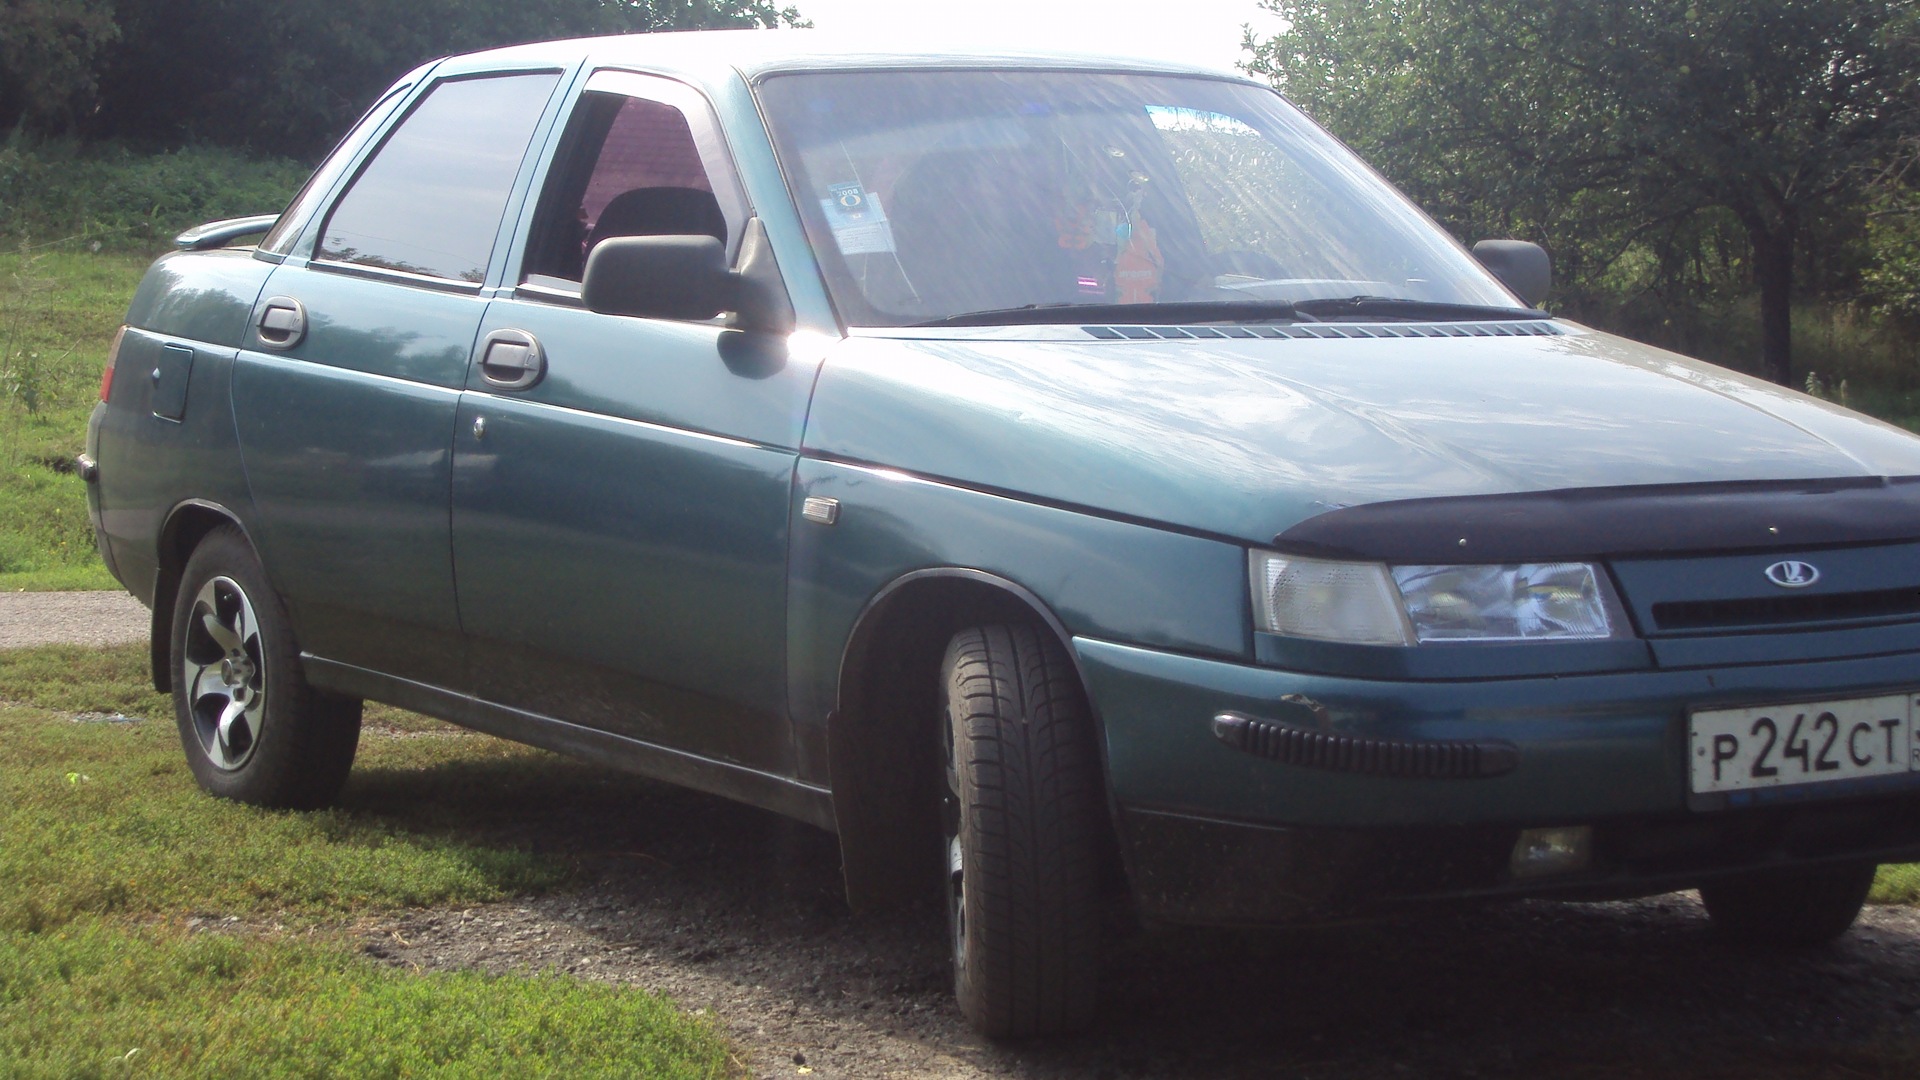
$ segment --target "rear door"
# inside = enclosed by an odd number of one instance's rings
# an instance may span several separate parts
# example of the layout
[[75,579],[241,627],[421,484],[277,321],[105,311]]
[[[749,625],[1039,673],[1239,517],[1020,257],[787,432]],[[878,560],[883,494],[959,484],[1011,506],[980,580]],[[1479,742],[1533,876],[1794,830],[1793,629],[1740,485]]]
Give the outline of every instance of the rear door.
[[513,186],[561,73],[549,70],[442,79],[427,88],[381,142],[308,236],[269,278],[232,381],[242,452],[256,508],[255,541],[296,622],[304,650],[338,661],[451,688],[464,682],[464,665],[449,539],[451,449],[458,398],[487,301],[481,291]]
[[516,288],[490,305],[481,329],[483,359],[470,376],[455,434],[453,536],[462,623],[468,632],[475,692],[498,704],[781,775],[793,772],[783,677],[785,570],[790,485],[813,367],[788,359],[785,339],[726,330],[719,322],[673,322],[596,314],[580,304],[579,281],[586,251],[606,236],[706,232],[736,250],[749,211],[710,107],[693,89],[664,79],[611,71],[593,74],[570,114],[527,231]]

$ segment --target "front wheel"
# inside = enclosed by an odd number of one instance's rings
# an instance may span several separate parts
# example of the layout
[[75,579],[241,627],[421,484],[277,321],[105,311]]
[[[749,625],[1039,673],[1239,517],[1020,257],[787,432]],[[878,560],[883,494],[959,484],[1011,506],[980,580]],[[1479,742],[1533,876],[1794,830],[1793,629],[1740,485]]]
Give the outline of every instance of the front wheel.
[[1861,911],[1875,877],[1876,866],[1870,865],[1759,872],[1710,882],[1700,887],[1701,899],[1716,930],[1732,940],[1746,945],[1809,946],[1830,943],[1851,927]]
[[976,1030],[996,1038],[1063,1033],[1085,1027],[1093,1018],[1097,980],[1102,799],[1090,713],[1072,665],[1055,638],[1033,625],[970,628],[954,636],[944,658],[942,683],[945,777],[942,791],[949,926],[956,992],[961,1009]]
[[355,756],[360,727],[360,702],[317,692],[305,683],[285,611],[243,535],[226,527],[207,534],[185,566],[171,624],[171,652],[176,719],[189,765],[198,783],[212,794],[257,805],[287,808],[313,808],[330,802],[340,791]]

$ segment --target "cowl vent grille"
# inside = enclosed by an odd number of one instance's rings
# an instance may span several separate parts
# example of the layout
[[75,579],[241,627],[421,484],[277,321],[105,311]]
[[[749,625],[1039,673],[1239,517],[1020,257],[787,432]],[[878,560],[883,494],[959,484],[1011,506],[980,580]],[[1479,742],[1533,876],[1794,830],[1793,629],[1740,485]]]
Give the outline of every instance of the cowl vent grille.
[[1521,321],[1422,323],[1312,323],[1200,326],[1140,326],[1098,325],[1082,326],[1083,331],[1094,338],[1108,340],[1263,339],[1357,339],[1564,336],[1566,331],[1549,321]]

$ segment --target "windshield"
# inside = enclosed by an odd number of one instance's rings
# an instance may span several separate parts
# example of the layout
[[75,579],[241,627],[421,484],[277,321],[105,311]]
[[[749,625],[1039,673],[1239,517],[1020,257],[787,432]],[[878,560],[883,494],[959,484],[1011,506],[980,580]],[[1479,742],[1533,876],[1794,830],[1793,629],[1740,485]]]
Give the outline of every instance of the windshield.
[[926,70],[782,75],[767,79],[759,90],[784,169],[842,316],[852,326],[910,325],[978,313],[1072,305],[1223,304],[1234,309],[1358,296],[1515,308],[1518,304],[1475,261],[1365,165],[1272,92],[1242,83],[1208,78],[1038,71]]

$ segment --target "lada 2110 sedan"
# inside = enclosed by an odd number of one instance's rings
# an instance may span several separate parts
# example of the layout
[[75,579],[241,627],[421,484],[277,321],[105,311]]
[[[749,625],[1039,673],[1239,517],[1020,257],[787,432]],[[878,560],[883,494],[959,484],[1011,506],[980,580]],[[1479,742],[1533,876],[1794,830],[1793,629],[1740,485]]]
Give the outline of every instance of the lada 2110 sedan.
[[378,101],[280,215],[203,226],[148,272],[120,333],[84,460],[102,556],[153,613],[153,681],[172,692],[192,773],[210,793],[269,806],[316,807],[341,790],[367,698],[748,802],[835,831],[855,908],[944,892],[959,1004],[975,1026],[997,1036],[1063,1031],[1092,1015],[1103,910],[1122,896],[1146,923],[1247,924],[1342,919],[1418,903],[1522,896],[1623,897],[1697,886],[1720,929],[1762,943],[1821,943],[1851,925],[1878,863],[1920,855],[1914,714],[1920,698],[1920,438],[1800,394],[1548,316],[1545,254],[1518,241],[1463,248],[1271,89],[1234,77],[1110,59],[869,52],[786,31],[633,37],[512,47],[421,66]]

